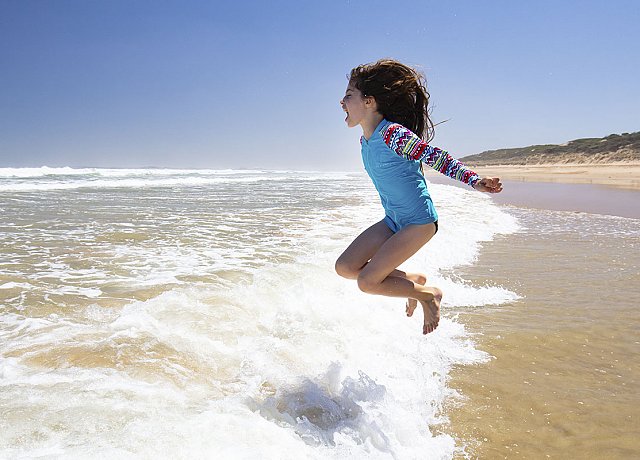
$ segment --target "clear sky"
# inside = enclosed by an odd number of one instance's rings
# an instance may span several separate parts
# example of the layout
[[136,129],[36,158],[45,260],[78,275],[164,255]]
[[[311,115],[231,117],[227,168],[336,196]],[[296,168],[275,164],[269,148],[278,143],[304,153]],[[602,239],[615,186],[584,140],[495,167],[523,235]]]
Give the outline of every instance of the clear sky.
[[426,73],[436,121],[449,120],[436,128],[435,144],[460,157],[490,149],[548,143],[640,130],[640,1],[594,1],[366,0],[284,1],[42,0],[0,0],[0,167],[47,166],[238,168],[360,170],[359,128],[347,129],[340,105],[351,67],[388,56],[419,67]]

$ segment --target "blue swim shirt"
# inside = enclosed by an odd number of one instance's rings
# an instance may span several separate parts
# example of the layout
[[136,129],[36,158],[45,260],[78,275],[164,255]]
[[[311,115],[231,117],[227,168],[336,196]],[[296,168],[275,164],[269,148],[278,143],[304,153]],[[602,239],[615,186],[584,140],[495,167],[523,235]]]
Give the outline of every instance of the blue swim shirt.
[[374,184],[378,192],[387,217],[391,218],[400,228],[410,224],[424,224],[436,221],[438,216],[428,191],[425,179],[420,170],[421,161],[443,174],[472,186],[480,179],[478,175],[452,156],[446,151],[429,145],[418,136],[402,125],[383,119],[368,140],[361,136],[361,150],[364,167]]

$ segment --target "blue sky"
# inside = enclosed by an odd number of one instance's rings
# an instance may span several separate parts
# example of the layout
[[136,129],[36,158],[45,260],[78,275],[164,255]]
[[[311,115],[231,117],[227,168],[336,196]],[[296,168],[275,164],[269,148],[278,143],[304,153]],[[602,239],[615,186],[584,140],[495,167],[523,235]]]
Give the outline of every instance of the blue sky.
[[640,2],[634,1],[358,1],[276,1],[0,0],[0,167],[36,166],[165,167],[360,170],[359,128],[347,129],[338,103],[347,84],[346,74],[356,65],[389,56],[421,68],[427,76],[435,121],[449,120],[436,128],[435,144],[460,157],[490,149],[542,143],[561,143],[571,139],[640,131]]

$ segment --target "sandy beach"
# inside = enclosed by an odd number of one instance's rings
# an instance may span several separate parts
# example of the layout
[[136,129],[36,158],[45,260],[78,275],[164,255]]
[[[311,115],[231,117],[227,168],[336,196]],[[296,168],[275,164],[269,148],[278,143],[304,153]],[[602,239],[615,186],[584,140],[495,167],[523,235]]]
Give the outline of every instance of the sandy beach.
[[[640,164],[628,164],[624,165],[546,165],[520,166],[514,165],[476,168],[475,171],[482,176],[500,177],[504,186],[504,192],[492,195],[492,199],[499,204],[538,209],[583,212],[640,219]],[[455,182],[430,169],[424,169],[428,182],[468,188],[467,185]]]
[[[640,261],[637,250],[640,231],[640,193],[637,187],[637,166],[628,165],[624,167],[558,166],[477,168],[479,173],[504,177],[505,191],[491,198],[520,220],[522,231],[484,243],[477,265],[458,270],[455,274],[474,284],[486,283],[489,269],[492,282],[505,286],[522,296],[517,301],[486,310],[460,309],[454,312],[476,337],[479,348],[493,356],[489,363],[471,367],[459,367],[452,375],[452,386],[462,394],[464,405],[452,404],[447,409],[450,424],[444,429],[469,447],[459,458],[636,458],[640,453],[640,445],[637,440],[640,369],[637,362],[638,343],[634,327],[637,322],[636,306],[640,298]],[[438,178],[429,173],[429,181],[440,182]]]
[[598,184],[627,189],[640,190],[640,162],[629,162],[625,163],[597,164],[556,164],[534,165],[510,165],[482,166],[474,167],[475,171],[482,175],[495,176],[508,180],[530,182],[548,182],[571,183]]

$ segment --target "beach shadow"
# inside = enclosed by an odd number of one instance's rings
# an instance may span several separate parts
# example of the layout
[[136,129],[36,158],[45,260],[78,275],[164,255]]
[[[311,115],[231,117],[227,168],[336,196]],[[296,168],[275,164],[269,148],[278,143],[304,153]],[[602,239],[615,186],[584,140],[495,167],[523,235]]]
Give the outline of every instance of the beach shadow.
[[359,371],[359,379],[347,377],[336,385],[334,379],[339,373],[339,365],[333,364],[325,375],[313,380],[306,378],[297,384],[280,388],[271,388],[271,395],[260,401],[252,400],[254,407],[264,418],[284,427],[292,428],[308,445],[316,445],[335,446],[337,438],[342,438],[348,443],[362,444],[368,441],[379,450],[386,452],[390,451],[389,440],[380,427],[380,421],[374,418],[378,412],[377,408],[384,399],[386,388],[382,385],[377,384],[363,372]]

